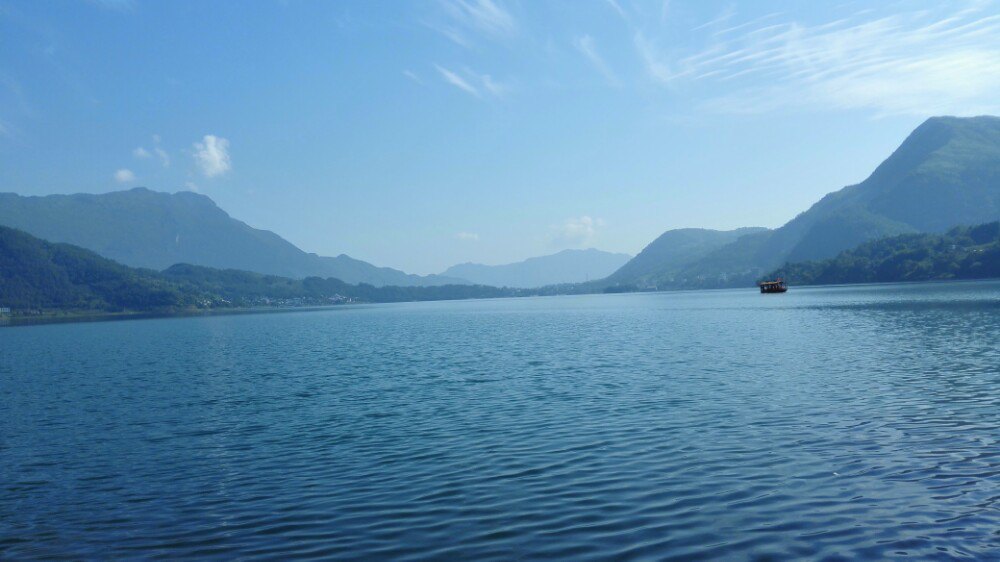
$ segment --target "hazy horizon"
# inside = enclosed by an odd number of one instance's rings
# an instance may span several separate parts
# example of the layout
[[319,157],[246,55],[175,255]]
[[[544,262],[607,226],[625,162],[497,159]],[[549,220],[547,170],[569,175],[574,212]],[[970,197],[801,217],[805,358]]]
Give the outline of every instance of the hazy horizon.
[[635,254],[668,228],[778,227],[831,191],[861,181],[928,116],[999,113],[995,92],[1000,90],[1000,12],[995,2],[967,2],[942,7],[933,2],[903,2],[887,7],[855,3],[826,6],[767,1],[738,7],[726,2],[699,3],[614,1],[526,3],[464,0],[391,4],[346,2],[335,5],[291,1],[235,4],[109,0],[86,2],[0,2],[0,29],[7,47],[0,52],[0,190],[27,195],[112,191],[142,186],[159,191],[193,190],[209,196],[233,217],[274,232],[309,252],[356,258],[418,274],[437,273],[459,263],[507,264],[573,247]]

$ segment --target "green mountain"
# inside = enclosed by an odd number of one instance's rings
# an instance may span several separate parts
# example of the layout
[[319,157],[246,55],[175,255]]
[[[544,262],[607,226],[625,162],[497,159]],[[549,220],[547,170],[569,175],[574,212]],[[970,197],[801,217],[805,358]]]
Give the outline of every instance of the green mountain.
[[425,286],[375,286],[368,284],[353,285],[334,278],[309,277],[301,280],[235,270],[223,270],[185,264],[176,264],[161,273],[164,278],[178,284],[216,297],[235,306],[255,306],[267,304],[317,305],[340,301],[346,298],[354,301],[379,303],[509,297],[528,295],[517,290],[470,284]]
[[972,118],[938,117],[929,119],[912,132],[902,145],[863,182],[828,195],[807,211],[776,231],[762,249],[760,264],[775,265],[787,260],[796,261],[827,258],[868,240],[909,232],[942,232],[953,226],[989,222],[1000,216],[1000,118],[984,116]]
[[567,249],[551,255],[531,258],[520,262],[494,266],[471,263],[455,265],[443,272],[442,276],[464,279],[477,284],[505,287],[529,288],[560,284],[583,282],[605,278],[630,260],[630,255],[606,252],[591,248],[585,250]]
[[177,263],[188,263],[213,267],[237,269],[296,278],[312,276],[337,278],[349,283],[368,283],[374,285],[435,285],[464,282],[458,279],[411,275],[391,268],[379,267],[345,256],[323,257],[305,252],[272,232],[253,228],[231,217],[206,196],[188,192],[170,194],[138,188],[132,190],[102,194],[53,195],[41,197],[24,197],[10,193],[0,193],[0,225],[17,228],[43,239],[77,245],[129,266],[162,269]]
[[125,266],[85,249],[62,243],[50,243],[13,228],[0,227],[0,307],[9,307],[19,314],[26,311],[63,312],[169,312],[187,309],[212,309],[269,305],[286,306],[321,305],[351,300],[365,302],[388,302],[506,297],[527,294],[514,289],[503,289],[478,285],[400,286],[375,286],[368,284],[349,284],[339,279],[311,277],[296,279],[235,270],[225,270],[187,264],[176,264],[162,272]]
[[[702,288],[746,285],[782,263],[826,259],[865,242],[899,234],[924,232],[940,233],[954,226],[990,222],[1000,217],[1000,117],[983,116],[974,118],[935,117],[924,122],[864,181],[827,195],[809,209],[776,230],[746,234],[678,268],[670,256],[649,260],[672,272],[666,276],[653,277],[659,286]],[[636,272],[624,271],[610,279],[618,283],[644,283],[643,273],[656,269],[653,264]]]
[[0,306],[16,309],[97,310],[108,311],[129,310],[148,310],[192,306],[198,302],[198,295],[192,292],[183,292],[174,284],[161,278],[157,272],[130,268],[76,246],[50,243],[14,229],[0,227]]
[[832,284],[990,278],[1000,277],[1000,222],[993,222],[973,227],[956,227],[943,234],[905,234],[868,242],[854,249],[845,251],[830,259],[787,264],[768,275],[770,279],[782,277],[791,284],[805,285],[814,284]]
[[669,230],[648,245],[636,256],[608,277],[606,281],[615,284],[633,284],[641,287],[654,286],[670,286],[678,284],[680,274],[691,265],[747,235],[756,235],[769,233],[768,229],[751,227],[727,231],[691,228]]

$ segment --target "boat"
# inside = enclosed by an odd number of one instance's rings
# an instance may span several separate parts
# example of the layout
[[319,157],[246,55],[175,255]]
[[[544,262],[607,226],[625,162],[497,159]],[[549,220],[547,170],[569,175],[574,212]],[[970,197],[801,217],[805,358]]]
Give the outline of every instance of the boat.
[[787,286],[781,277],[772,281],[764,281],[759,283],[760,291],[762,293],[783,293],[787,291]]

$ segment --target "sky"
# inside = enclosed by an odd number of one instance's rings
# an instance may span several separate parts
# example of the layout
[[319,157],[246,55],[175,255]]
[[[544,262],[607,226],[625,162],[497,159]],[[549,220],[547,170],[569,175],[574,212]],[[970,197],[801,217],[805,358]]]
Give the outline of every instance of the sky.
[[269,0],[234,2],[115,0],[0,0],[0,191],[32,195],[112,191],[141,186],[160,191],[194,191],[208,196],[235,218],[283,236],[308,252],[353,257],[419,274],[437,273],[458,262],[506,263],[570,248],[592,248],[635,254],[665,230],[684,227],[780,226],[830,191],[861,181],[930,115],[1000,114],[1000,6],[990,1],[805,2],[801,1],[423,0],[408,2]]

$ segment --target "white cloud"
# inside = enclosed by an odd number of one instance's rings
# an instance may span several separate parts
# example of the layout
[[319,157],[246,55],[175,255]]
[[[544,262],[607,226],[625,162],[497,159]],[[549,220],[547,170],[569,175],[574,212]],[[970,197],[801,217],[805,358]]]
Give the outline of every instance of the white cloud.
[[[170,157],[168,153],[158,146],[154,146],[151,152],[145,148],[140,146],[133,149],[132,153],[135,158],[142,159],[150,159],[155,152],[155,154],[163,167],[169,167],[170,163]],[[158,145],[160,141],[159,135],[154,135],[152,136],[154,144]]]
[[557,245],[579,246],[590,242],[596,234],[599,228],[604,226],[604,221],[599,218],[595,218],[585,215],[580,217],[567,219],[561,224],[552,227],[553,233],[553,242]]
[[469,35],[482,35],[492,39],[505,39],[515,35],[518,26],[512,15],[499,3],[492,0],[441,0],[439,4],[442,17],[432,22],[427,22],[428,26],[460,45],[468,47],[473,43]]
[[503,97],[508,93],[509,87],[502,83],[495,81],[489,74],[482,74],[480,79],[484,89],[495,97]]
[[670,82],[673,78],[673,74],[670,69],[667,62],[663,60],[656,47],[641,31],[637,31],[633,37],[633,41],[648,74],[655,80],[664,83]]
[[136,178],[135,174],[130,170],[124,168],[117,170],[114,174],[114,179],[120,183],[125,183],[134,182]]
[[628,21],[628,17],[626,13],[619,3],[615,0],[606,0],[607,4],[624,20]]
[[414,72],[408,69],[403,71],[403,75],[410,79],[419,84],[423,84],[423,83],[419,76]]
[[163,167],[169,167],[170,163],[170,159],[169,155],[166,151],[159,147],[154,147],[154,151]]
[[594,39],[589,35],[584,35],[573,40],[574,47],[584,55],[588,60],[606,79],[611,85],[619,85],[619,80],[597,51],[596,45]]
[[200,189],[198,185],[191,181],[187,181],[186,183],[185,181],[185,188],[190,191],[195,192],[200,192]]
[[[765,112],[798,106],[872,110],[882,115],[897,114],[929,115],[946,113],[963,114],[992,113],[1000,110],[1000,40],[1000,15],[984,13],[981,3],[974,2],[957,11],[951,3],[941,10],[902,11],[884,15],[866,9],[825,23],[811,24],[776,19],[777,13],[739,24],[730,12],[702,26],[709,44],[700,50],[668,58],[640,33],[636,33],[635,45],[651,76],[661,83],[696,83],[727,91],[708,98],[703,107],[724,112]],[[723,21],[729,26],[717,30]]]
[[478,97],[480,96],[478,89],[473,86],[463,78],[457,74],[447,69],[440,66],[435,66],[445,81],[450,84],[468,93]]
[[670,0],[664,0],[661,6],[660,15],[660,23],[664,24],[667,22],[670,11]]
[[495,80],[488,74],[479,74],[467,69],[460,73],[450,70],[439,65],[434,65],[444,80],[449,84],[458,88],[476,97],[482,98],[484,93],[494,97],[499,98],[504,97],[510,90],[509,86]]
[[213,135],[204,135],[202,142],[195,142],[193,146],[194,150],[194,159],[204,175],[209,178],[225,174],[231,169],[231,162],[229,152],[229,142],[227,139]]
[[719,25],[728,21],[736,15],[736,11],[735,6],[729,5],[720,15],[704,23],[693,28],[694,31],[702,30],[708,28],[716,27]]
[[[159,134],[153,134],[152,138],[154,145],[153,150],[163,167],[169,167],[171,160],[169,155],[165,150],[160,147],[161,138]],[[150,156],[150,152],[141,147],[134,150],[134,154],[138,157],[147,158]]]
[[479,241],[479,235],[475,233],[467,232],[460,232],[456,234],[457,239],[468,241]]

